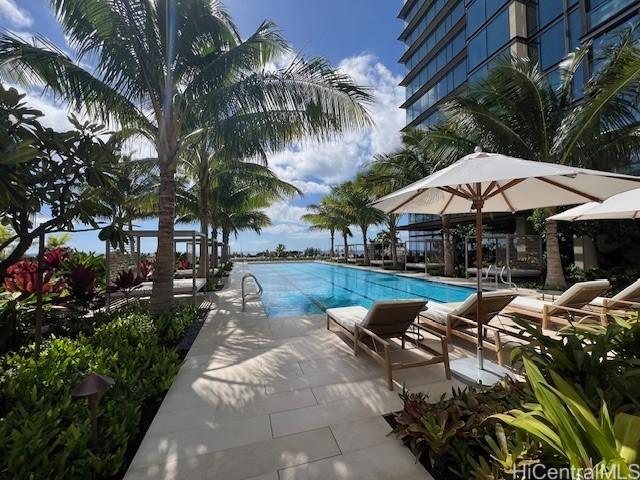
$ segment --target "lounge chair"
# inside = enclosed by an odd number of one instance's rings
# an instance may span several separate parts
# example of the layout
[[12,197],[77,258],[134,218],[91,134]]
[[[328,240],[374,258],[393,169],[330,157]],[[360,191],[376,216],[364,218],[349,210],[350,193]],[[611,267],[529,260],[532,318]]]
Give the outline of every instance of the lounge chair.
[[[369,354],[378,363],[386,369],[388,388],[393,391],[393,370],[410,368],[440,363],[444,363],[446,378],[450,380],[451,376],[449,365],[448,345],[445,337],[415,322],[419,312],[426,306],[426,301],[406,300],[378,301],[374,303],[370,310],[360,306],[356,306],[330,309],[326,310],[327,320],[327,329],[331,331],[331,324],[335,325],[354,342],[354,355],[357,355],[360,349]],[[391,355],[391,344],[388,340],[394,338],[401,338],[401,348],[404,349],[406,340],[412,343],[418,348],[434,356],[430,359],[411,362],[392,362]],[[424,334],[435,335],[441,342],[441,353],[420,341]],[[411,335],[406,334],[411,327]],[[377,351],[381,348],[382,352]]]
[[[607,291],[611,286],[608,280],[597,280],[577,283],[568,289],[552,303],[529,297],[518,296],[505,310],[510,313],[541,320],[543,329],[548,329],[551,323],[566,325],[575,319],[585,318],[597,314],[584,309],[592,302]],[[602,313],[598,314],[602,323],[606,323],[606,314]]]
[[605,313],[615,310],[619,311],[640,310],[640,278],[617,294],[610,298],[604,297],[599,297],[593,300],[591,304],[602,309],[604,314]]
[[[456,336],[470,342],[477,343],[477,294],[472,294],[464,302],[440,304],[430,303],[428,309],[420,313],[420,321],[441,332],[445,333],[448,341],[452,340],[452,336]],[[486,347],[496,352],[499,365],[504,365],[504,358],[502,346],[501,333],[513,336],[519,336],[516,330],[511,331],[507,329],[489,325],[490,321],[502,311],[518,295],[510,291],[483,292],[482,303],[482,323],[484,327]],[[492,337],[487,336],[488,331],[492,331]]]

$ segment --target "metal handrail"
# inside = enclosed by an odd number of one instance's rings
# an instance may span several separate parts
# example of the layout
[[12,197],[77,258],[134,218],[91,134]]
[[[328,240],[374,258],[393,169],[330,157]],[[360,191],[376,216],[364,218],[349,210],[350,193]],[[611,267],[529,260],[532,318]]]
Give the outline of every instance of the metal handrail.
[[[485,280],[488,280],[492,268],[496,268],[494,264],[491,264],[488,268],[485,276]],[[478,275],[481,275],[481,272],[478,272]]]
[[[246,297],[253,296],[260,298],[263,292],[263,288],[257,278],[254,274],[249,273],[244,275],[243,275],[241,283],[242,303],[242,311],[245,311]],[[248,278],[252,278],[259,289],[255,292],[249,292],[245,293],[245,280]]]
[[[508,285],[510,289],[518,290],[518,288],[516,284],[511,280],[511,267],[507,266],[503,266],[503,267],[500,274],[500,279],[503,284]],[[506,269],[509,273],[509,277],[508,280],[504,280],[504,273]]]

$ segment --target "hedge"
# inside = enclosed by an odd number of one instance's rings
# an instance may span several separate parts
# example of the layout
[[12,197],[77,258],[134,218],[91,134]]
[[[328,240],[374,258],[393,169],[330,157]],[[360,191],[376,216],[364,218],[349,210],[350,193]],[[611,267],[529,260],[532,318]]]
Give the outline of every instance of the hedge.
[[[89,335],[81,335],[76,338],[51,338],[44,345],[39,360],[34,361],[32,346],[0,359],[0,443],[2,447],[0,459],[0,478],[109,478],[121,472],[129,441],[138,433],[142,407],[160,399],[171,384],[179,368],[180,359],[172,346],[194,319],[196,311],[191,307],[155,319],[139,308],[114,315]],[[114,378],[115,383],[100,400],[98,426],[100,440],[93,445],[87,401],[70,397],[70,392],[79,381],[93,371]],[[170,327],[172,318],[177,320],[176,325]]]

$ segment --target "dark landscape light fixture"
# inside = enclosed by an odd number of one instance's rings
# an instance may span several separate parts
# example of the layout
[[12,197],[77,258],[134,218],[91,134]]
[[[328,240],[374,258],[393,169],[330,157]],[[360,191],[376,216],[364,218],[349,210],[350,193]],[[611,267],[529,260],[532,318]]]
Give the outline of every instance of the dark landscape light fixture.
[[71,392],[71,396],[76,398],[83,397],[87,398],[92,426],[92,434],[95,442],[98,435],[97,422],[98,402],[103,393],[115,384],[114,378],[93,373],[86,377],[79,383],[74,388]]

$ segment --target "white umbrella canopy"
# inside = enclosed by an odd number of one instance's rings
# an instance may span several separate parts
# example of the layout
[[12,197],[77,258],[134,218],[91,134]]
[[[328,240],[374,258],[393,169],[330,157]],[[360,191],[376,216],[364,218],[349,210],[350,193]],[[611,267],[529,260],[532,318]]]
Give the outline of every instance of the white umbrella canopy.
[[478,369],[483,370],[482,287],[481,283],[482,249],[482,212],[512,212],[552,206],[570,205],[587,201],[600,202],[613,195],[640,187],[640,178],[631,176],[521,159],[494,153],[485,153],[477,146],[475,152],[462,158],[448,167],[393,193],[372,202],[373,206],[387,213],[417,213],[442,215],[475,211],[477,243],[476,253],[477,281],[477,317]]
[[604,220],[625,219],[635,219],[640,218],[640,189],[635,189],[612,196],[601,203],[595,202],[591,202],[580,205],[563,212],[550,217],[546,220],[561,221]]
[[477,152],[466,156],[453,164],[417,182],[373,202],[374,206],[388,213],[420,213],[440,215],[458,213],[468,213],[474,210],[475,199],[479,198],[483,200],[482,210],[486,212],[511,212],[546,207],[577,204],[587,201],[600,202],[618,193],[640,187],[640,178],[631,176],[521,159],[492,153]]

